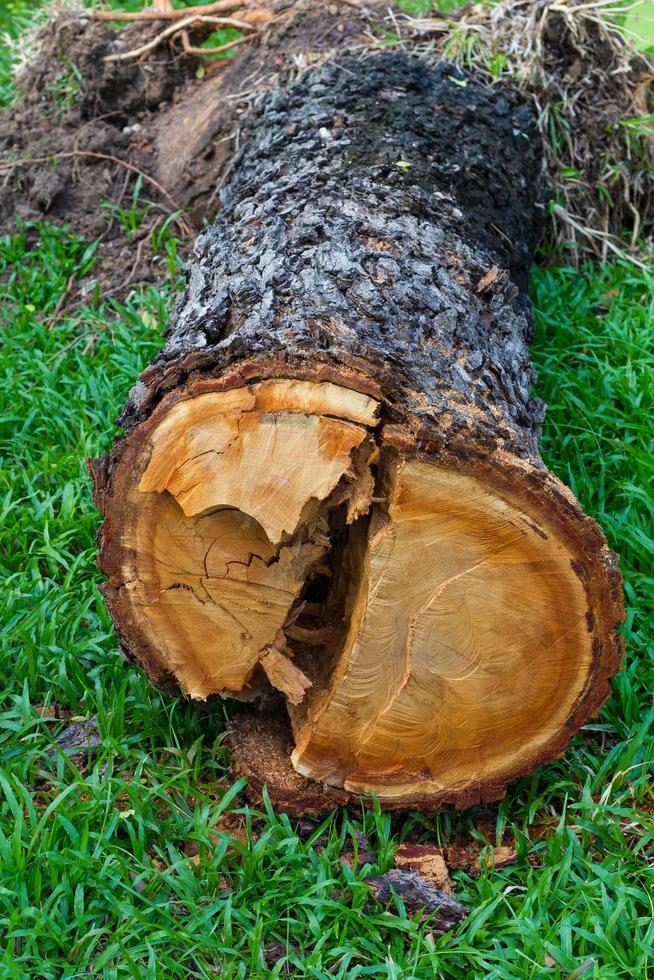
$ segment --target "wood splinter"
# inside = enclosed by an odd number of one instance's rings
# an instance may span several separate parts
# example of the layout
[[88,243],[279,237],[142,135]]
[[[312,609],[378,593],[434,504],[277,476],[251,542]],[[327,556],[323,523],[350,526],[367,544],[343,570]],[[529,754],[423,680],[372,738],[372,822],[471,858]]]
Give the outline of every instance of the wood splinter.
[[538,444],[543,406],[529,394],[534,377],[527,353],[533,325],[526,290],[528,268],[544,216],[540,152],[531,114],[518,99],[475,81],[451,77],[455,69],[386,54],[321,66],[261,104],[224,194],[219,218],[198,240],[186,288],[171,321],[166,347],[134,388],[122,419],[127,432],[110,456],[91,465],[102,515],[100,563],[108,578],[104,591],[124,648],[161,684],[174,685],[194,699],[218,695],[270,703],[271,688],[285,697],[292,733],[285,777],[278,772],[280,726],[259,718],[255,737],[243,738],[234,765],[295,813],[318,807],[316,792],[338,801],[379,799],[383,807],[437,808],[499,798],[509,782],[562,753],[570,738],[604,701],[621,657],[622,596],[617,562],[600,529],[540,459]]
[[272,645],[261,653],[259,661],[271,685],[284,694],[292,705],[297,705],[301,703],[308,689],[312,686],[312,682],[292,661],[286,654],[287,647],[284,633],[280,631]]

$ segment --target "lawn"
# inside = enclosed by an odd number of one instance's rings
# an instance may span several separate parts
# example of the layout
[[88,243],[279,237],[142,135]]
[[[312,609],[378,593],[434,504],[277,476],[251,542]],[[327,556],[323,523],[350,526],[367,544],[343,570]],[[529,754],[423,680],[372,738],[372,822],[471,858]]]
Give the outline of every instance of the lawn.
[[[537,392],[549,405],[543,443],[545,462],[574,490],[584,508],[600,521],[621,559],[628,609],[625,665],[600,716],[584,728],[563,758],[510,788],[504,801],[494,806],[430,818],[336,811],[321,824],[294,824],[282,813],[240,808],[221,743],[227,708],[221,703],[201,707],[154,692],[139,669],[124,665],[103,603],[95,564],[97,517],[83,460],[108,449],[115,435],[112,424],[137,374],[157,350],[180,272],[172,259],[162,288],[133,293],[125,303],[91,294],[73,315],[59,315],[58,303],[73,270],[92,276],[95,247],[67,227],[23,225],[0,241],[0,319],[3,323],[0,492],[0,558],[3,575],[0,664],[0,975],[53,978],[87,976],[169,978],[205,977],[572,978],[646,978],[654,975],[654,801],[651,773],[654,739],[652,622],[654,495],[652,428],[654,381],[654,274],[622,259],[576,269],[544,262],[533,271],[532,295],[538,317],[533,356],[539,372]],[[390,868],[396,846],[409,836],[441,844],[466,834],[491,844],[514,836],[518,862],[503,869],[486,868],[477,879],[456,871],[457,897],[471,912],[457,933],[435,940],[429,926],[397,903],[386,909],[372,901],[364,877]],[[100,744],[80,755],[64,751],[56,736],[77,722]],[[375,861],[351,868],[339,859],[364,831]]]

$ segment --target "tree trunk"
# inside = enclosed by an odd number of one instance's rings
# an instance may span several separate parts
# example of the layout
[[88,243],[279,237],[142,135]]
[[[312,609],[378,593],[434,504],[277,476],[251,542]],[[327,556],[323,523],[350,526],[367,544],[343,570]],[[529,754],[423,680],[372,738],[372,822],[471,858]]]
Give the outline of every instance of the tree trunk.
[[268,781],[285,805],[308,810],[312,793],[339,800],[377,794],[383,806],[434,808],[498,798],[508,782],[561,754],[572,735],[604,702],[621,656],[622,597],[617,562],[600,529],[540,460],[538,443],[544,405],[529,395],[535,376],[527,355],[533,322],[526,292],[528,269],[545,215],[540,149],[529,109],[445,64],[434,69],[402,55],[380,55],[325,65],[261,101],[243,137],[216,223],[200,236],[162,351],[135,386],[120,421],[127,431],[110,456],[92,464],[97,503],[104,516],[99,562],[108,577],[105,593],[122,644],[158,684],[172,682],[193,699],[217,694],[261,701],[274,688],[285,696],[293,732],[292,766],[279,776],[280,722],[247,721],[235,751],[255,784]]

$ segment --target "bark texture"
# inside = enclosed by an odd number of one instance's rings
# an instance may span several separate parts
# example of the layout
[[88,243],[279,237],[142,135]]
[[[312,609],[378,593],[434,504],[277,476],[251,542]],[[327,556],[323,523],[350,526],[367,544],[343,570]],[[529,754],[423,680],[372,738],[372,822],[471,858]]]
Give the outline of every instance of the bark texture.
[[221,369],[237,360],[274,357],[291,366],[320,361],[362,369],[382,382],[391,399],[393,421],[405,421],[411,413],[441,427],[446,412],[450,432],[468,428],[470,406],[476,413],[476,439],[499,444],[520,455],[537,456],[543,405],[529,396],[535,377],[527,354],[533,326],[526,288],[528,269],[542,229],[545,209],[539,142],[530,110],[517,99],[497,93],[445,63],[431,70],[418,59],[384,55],[360,61],[350,60],[305,74],[297,84],[264,100],[241,152],[233,161],[233,178],[223,193],[218,220],[197,241],[187,287],[172,316],[166,346],[131,394],[121,421],[127,428],[144,419],[164,392],[182,383],[193,371]]
[[[109,577],[105,590],[122,644],[160,684],[179,680],[186,692],[246,693],[245,687],[211,684],[205,669],[197,666],[192,684],[180,681],[179,651],[167,660],[141,610],[162,597],[187,609],[189,588],[206,616],[234,566],[240,566],[239,617],[248,606],[247,588],[263,589],[284,568],[287,601],[259,661],[271,685],[286,693],[296,744],[292,770],[277,723],[249,725],[234,755],[257,793],[265,781],[284,807],[306,812],[376,792],[386,807],[464,805],[501,796],[507,782],[562,753],[571,736],[606,699],[623,650],[617,627],[623,617],[620,575],[601,531],[541,461],[538,444],[545,405],[530,394],[535,378],[528,351],[533,325],[526,280],[546,214],[541,152],[531,113],[518,99],[482,84],[446,63],[434,67],[402,55],[378,55],[326,64],[290,86],[261,98],[245,128],[216,222],[198,238],[184,292],[173,311],[164,348],[134,387],[120,420],[126,432],[110,455],[92,464],[97,503],[104,516],[99,563]],[[274,403],[297,414],[280,429],[310,456],[324,450],[327,428],[336,476],[318,497],[296,495],[301,524],[281,525],[278,538],[210,570],[205,546],[203,572],[190,572],[133,603],[141,539],[130,528],[140,500],[169,490],[178,501],[149,512],[146,539],[165,522],[169,548],[188,534],[195,549],[217,508],[239,504],[206,495],[195,510],[183,508],[207,474],[183,485],[184,466],[204,466],[210,450],[202,397],[219,395],[225,439],[217,453],[221,467],[246,432],[262,450],[261,471],[274,470],[281,449],[259,424]],[[434,635],[449,638],[469,616],[478,652],[451,663],[446,677],[430,674],[428,616]],[[429,568],[407,605],[390,663],[374,664],[376,641],[396,628],[387,611],[408,579],[416,553]],[[511,668],[501,668],[502,644],[520,646],[522,634],[531,636],[519,678],[534,711],[510,706]],[[566,702],[548,704],[529,688],[550,681],[553,701],[567,672]],[[541,601],[550,642],[538,651],[538,625],[528,618]],[[504,642],[502,609],[488,608],[481,568],[506,609]],[[196,441],[172,459],[186,430],[170,428],[185,418]],[[258,531],[245,522],[229,541],[255,540]],[[485,676],[490,700],[500,690],[495,721],[481,694]],[[247,697],[262,693],[256,671],[247,682]],[[452,762],[451,779],[438,770],[439,751]],[[154,566],[164,545],[155,541],[147,560]],[[512,727],[511,710],[524,728],[524,745]],[[323,627],[317,607],[330,610],[334,622]],[[414,538],[416,526],[429,529],[430,541]],[[178,523],[177,503],[194,525]],[[476,673],[478,687],[456,688]],[[574,604],[569,631],[559,624]],[[263,729],[270,730],[270,747],[260,745]],[[319,576],[332,578],[327,597]],[[363,582],[354,595],[347,578]],[[551,610],[540,593],[551,588]],[[232,459],[229,480],[240,480]],[[420,763],[422,741],[431,753]],[[428,727],[439,712],[442,728]]]

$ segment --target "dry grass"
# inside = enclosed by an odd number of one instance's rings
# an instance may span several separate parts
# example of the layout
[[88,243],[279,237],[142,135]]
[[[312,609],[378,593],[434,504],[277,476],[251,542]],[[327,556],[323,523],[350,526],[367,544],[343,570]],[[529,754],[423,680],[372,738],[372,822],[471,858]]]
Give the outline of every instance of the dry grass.
[[417,47],[487,76],[494,83],[519,88],[533,101],[543,137],[547,169],[553,191],[549,240],[551,246],[565,249],[565,259],[576,264],[589,254],[604,261],[610,252],[635,257],[654,232],[654,203],[651,192],[654,169],[654,106],[653,101],[654,61],[637,52],[619,25],[629,6],[609,0],[504,0],[498,3],[473,4],[447,15],[417,16],[396,13],[388,23],[403,46]]

